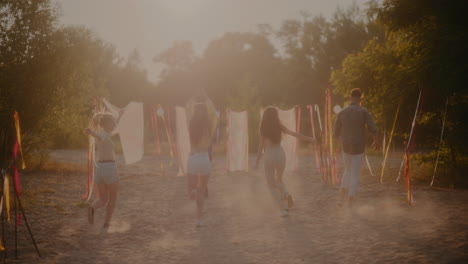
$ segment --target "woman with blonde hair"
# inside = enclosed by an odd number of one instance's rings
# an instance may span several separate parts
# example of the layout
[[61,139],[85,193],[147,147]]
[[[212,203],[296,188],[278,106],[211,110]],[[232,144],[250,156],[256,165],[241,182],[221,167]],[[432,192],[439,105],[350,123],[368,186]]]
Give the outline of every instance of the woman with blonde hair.
[[123,113],[123,111],[119,111],[119,117],[115,120],[111,114],[101,114],[96,116],[95,118],[98,123],[101,130],[99,131],[92,130],[91,128],[86,128],[84,133],[92,136],[96,139],[97,160],[95,168],[95,173],[94,182],[97,186],[99,197],[88,209],[88,220],[90,224],[94,224],[94,216],[95,210],[106,206],[105,222],[103,226],[104,230],[108,228],[115,208],[118,192],[119,178],[115,158],[114,145],[111,138],[113,132]]

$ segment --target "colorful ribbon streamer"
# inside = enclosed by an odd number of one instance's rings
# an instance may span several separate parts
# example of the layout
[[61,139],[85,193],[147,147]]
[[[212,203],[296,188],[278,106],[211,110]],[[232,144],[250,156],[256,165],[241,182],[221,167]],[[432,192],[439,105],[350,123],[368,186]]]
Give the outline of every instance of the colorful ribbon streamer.
[[[296,133],[300,133],[301,123],[301,108],[300,106],[296,106],[297,111],[296,126]],[[296,144],[295,148],[296,156],[298,157],[299,148],[299,144],[300,142],[298,138],[296,138]],[[296,159],[295,167],[296,171],[298,167],[298,162]]]
[[[16,138],[17,142],[14,144],[18,144],[19,151],[21,155],[21,169],[25,169],[26,167],[24,160],[24,157],[22,147],[20,124],[19,115],[17,111],[14,111],[14,117],[16,133]],[[16,156],[15,154],[15,158],[16,160]]]
[[401,104],[399,104],[396,111],[392,127],[388,142],[387,146],[386,147],[384,158],[382,163],[382,167],[380,179],[380,182],[383,183],[383,180],[385,168],[388,156],[388,155],[391,145],[395,129]]
[[151,113],[151,123],[153,132],[155,139],[155,145],[156,151],[160,165],[160,169],[161,175],[165,175],[164,167],[163,162],[161,158],[161,150],[159,132],[158,125],[158,121],[157,108],[153,107],[152,106]]
[[14,175],[14,184],[15,190],[18,196],[21,196],[20,179],[19,172],[17,167],[16,166],[16,162],[18,158],[18,152],[20,153],[21,157],[21,168],[24,169],[26,168],[25,161],[24,163],[24,158],[21,141],[21,135],[20,124],[19,115],[17,111],[14,111],[13,118],[14,116],[15,130],[16,134],[15,132],[16,137],[12,152],[13,154],[13,159],[14,161],[12,167]]
[[430,187],[432,187],[435,179],[436,172],[438,165],[441,147],[442,146],[443,138],[444,131],[446,118],[448,106],[448,98],[447,96],[445,107],[443,118],[441,133],[438,146],[437,155],[435,163],[434,168],[432,179],[430,185]]
[[[91,199],[94,189],[94,185],[95,161],[95,140],[90,134],[88,137],[88,152],[87,157],[88,165],[87,184],[86,193],[82,197],[87,203]],[[97,117],[99,113],[103,111],[103,107],[102,100],[98,98],[94,98],[94,105],[93,116],[89,124],[89,128],[97,128],[98,121],[96,117]],[[95,195],[98,195],[97,191]]]
[[[418,99],[414,116],[411,127],[408,143],[405,147],[405,154],[406,156],[406,151],[408,151],[409,147],[412,145],[414,133],[414,129],[415,127],[416,121],[420,107],[420,103],[422,95],[422,90],[421,88]],[[397,179],[396,178],[396,182],[399,182],[401,176],[401,172],[403,168],[405,160],[404,158],[401,163]]]
[[6,213],[7,217],[7,221],[10,222],[11,220],[11,199],[10,194],[11,196],[10,187],[10,176],[7,174],[5,174],[4,177],[4,186],[3,191],[5,206]]
[[225,149],[226,153],[225,170],[227,174],[229,171],[230,154],[229,149],[229,138],[230,120],[230,109],[227,109],[226,112],[226,136]]
[[174,154],[178,152],[176,152],[176,147],[173,140],[172,133],[170,118],[170,111],[169,107],[167,107],[165,113],[167,117],[168,120],[167,121],[163,113],[162,118],[165,128],[166,134],[170,147],[169,149],[170,153],[171,160],[170,162],[170,166],[172,166],[174,161]]
[[337,183],[335,173],[336,169],[335,160],[333,148],[332,121],[332,117],[331,94],[331,86],[329,85],[326,90],[325,111],[325,132],[326,142],[327,164],[328,176],[332,184],[334,185]]
[[82,198],[87,202],[90,200],[93,192],[94,183],[95,163],[95,141],[93,137],[89,135],[88,142],[88,169],[87,186],[86,193]]
[[[17,167],[16,166],[15,161],[12,166],[13,171],[14,175],[14,184],[15,190],[19,196],[21,195],[20,180],[19,172]],[[19,142],[17,138],[16,140],[13,149],[13,158],[16,162],[17,158],[17,155],[19,147]]]
[[371,176],[375,176],[370,165],[370,163],[368,159],[368,157],[369,156],[365,155],[365,158],[367,166],[371,175]]
[[[248,173],[249,169],[249,133],[247,133],[246,147],[247,150],[245,154],[246,170]],[[248,112],[246,116],[247,122],[246,120],[247,124],[247,132],[248,132],[249,117]]]
[[321,172],[320,163],[317,146],[317,137],[316,137],[314,121],[313,114],[313,109],[312,105],[308,105],[307,107],[309,110],[310,115],[310,119],[312,135],[314,140],[313,144],[315,157],[317,171],[320,173]]
[[[172,138],[171,140],[173,143],[174,152],[175,156],[180,168],[182,169],[184,176],[186,173],[184,170],[184,165],[182,165],[182,160],[179,152],[177,146],[176,141],[177,139],[174,132],[173,133],[172,128],[170,124],[172,123],[171,120],[171,116],[170,111],[167,111],[168,116],[169,130],[170,133]],[[177,115],[174,120],[174,124],[176,124],[177,120]]]
[[409,171],[410,162],[409,161],[410,157],[409,154],[409,150],[407,146],[406,145],[405,152],[405,177],[406,181],[407,197],[408,202],[412,205],[414,204],[413,196],[412,192],[411,179]]
[[323,155],[324,133],[321,119],[319,106],[316,104],[315,103],[314,107],[317,114],[318,121],[320,133],[320,139],[321,139],[319,144],[320,152],[320,156],[321,164],[320,169],[321,167],[322,176],[324,183],[327,183],[327,169],[325,165],[324,167]]

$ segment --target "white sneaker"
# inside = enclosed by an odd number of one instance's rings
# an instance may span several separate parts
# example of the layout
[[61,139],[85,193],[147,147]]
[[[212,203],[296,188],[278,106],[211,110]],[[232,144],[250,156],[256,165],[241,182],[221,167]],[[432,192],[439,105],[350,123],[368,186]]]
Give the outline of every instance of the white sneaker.
[[283,217],[287,217],[289,214],[288,210],[286,209],[281,211],[281,216]]

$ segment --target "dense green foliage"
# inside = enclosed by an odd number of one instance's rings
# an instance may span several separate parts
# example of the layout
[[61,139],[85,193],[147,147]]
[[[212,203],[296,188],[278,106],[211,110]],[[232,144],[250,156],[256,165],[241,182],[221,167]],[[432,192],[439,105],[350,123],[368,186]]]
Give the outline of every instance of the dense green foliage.
[[[433,161],[438,144],[445,104],[447,97],[449,101],[445,134],[442,153],[442,161],[449,161],[457,169],[458,165],[468,153],[467,142],[468,126],[463,121],[468,113],[468,89],[466,89],[466,77],[468,73],[468,53],[466,46],[468,39],[465,20],[467,8],[466,1],[460,0],[443,1],[431,0],[386,0],[379,3],[371,2],[369,11],[375,18],[375,23],[385,29],[385,38],[381,40],[370,40],[362,51],[350,55],[344,60],[342,68],[333,72],[332,80],[338,94],[346,96],[351,87],[362,87],[366,94],[366,105],[376,116],[381,128],[385,122],[389,126],[398,105],[401,104],[401,108],[397,130],[401,142],[407,138],[419,91],[423,91],[422,111],[417,120],[417,149],[428,154],[422,156],[421,161]],[[463,171],[458,168],[459,178]]]
[[[25,146],[34,149],[41,149],[51,147],[66,147],[83,145],[86,139],[81,132],[89,120],[95,96],[122,94],[124,98],[133,99],[129,94],[138,94],[133,91],[126,90],[121,86],[131,84],[140,87],[149,84],[145,77],[140,76],[145,73],[133,68],[131,58],[127,64],[122,66],[113,47],[102,41],[87,29],[79,27],[58,27],[57,22],[57,12],[48,0],[28,1],[0,1],[0,110],[5,114],[1,116],[0,124],[11,122],[12,113],[15,108],[20,114],[24,134]],[[122,97],[114,96],[117,100]]]

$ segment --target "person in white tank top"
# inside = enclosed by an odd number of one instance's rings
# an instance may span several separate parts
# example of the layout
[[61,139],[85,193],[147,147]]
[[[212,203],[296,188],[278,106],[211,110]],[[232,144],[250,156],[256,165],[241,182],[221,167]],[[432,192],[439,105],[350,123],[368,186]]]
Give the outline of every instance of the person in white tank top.
[[102,130],[98,132],[89,128],[85,129],[84,133],[94,137],[96,141],[97,159],[95,169],[94,182],[97,186],[99,197],[88,209],[88,221],[90,224],[94,224],[94,211],[99,208],[106,207],[106,213],[103,228],[108,229],[115,208],[118,192],[119,178],[115,158],[114,145],[111,138],[112,132],[115,128],[123,113],[121,110],[116,121],[111,114],[101,114],[96,116],[95,118]]

